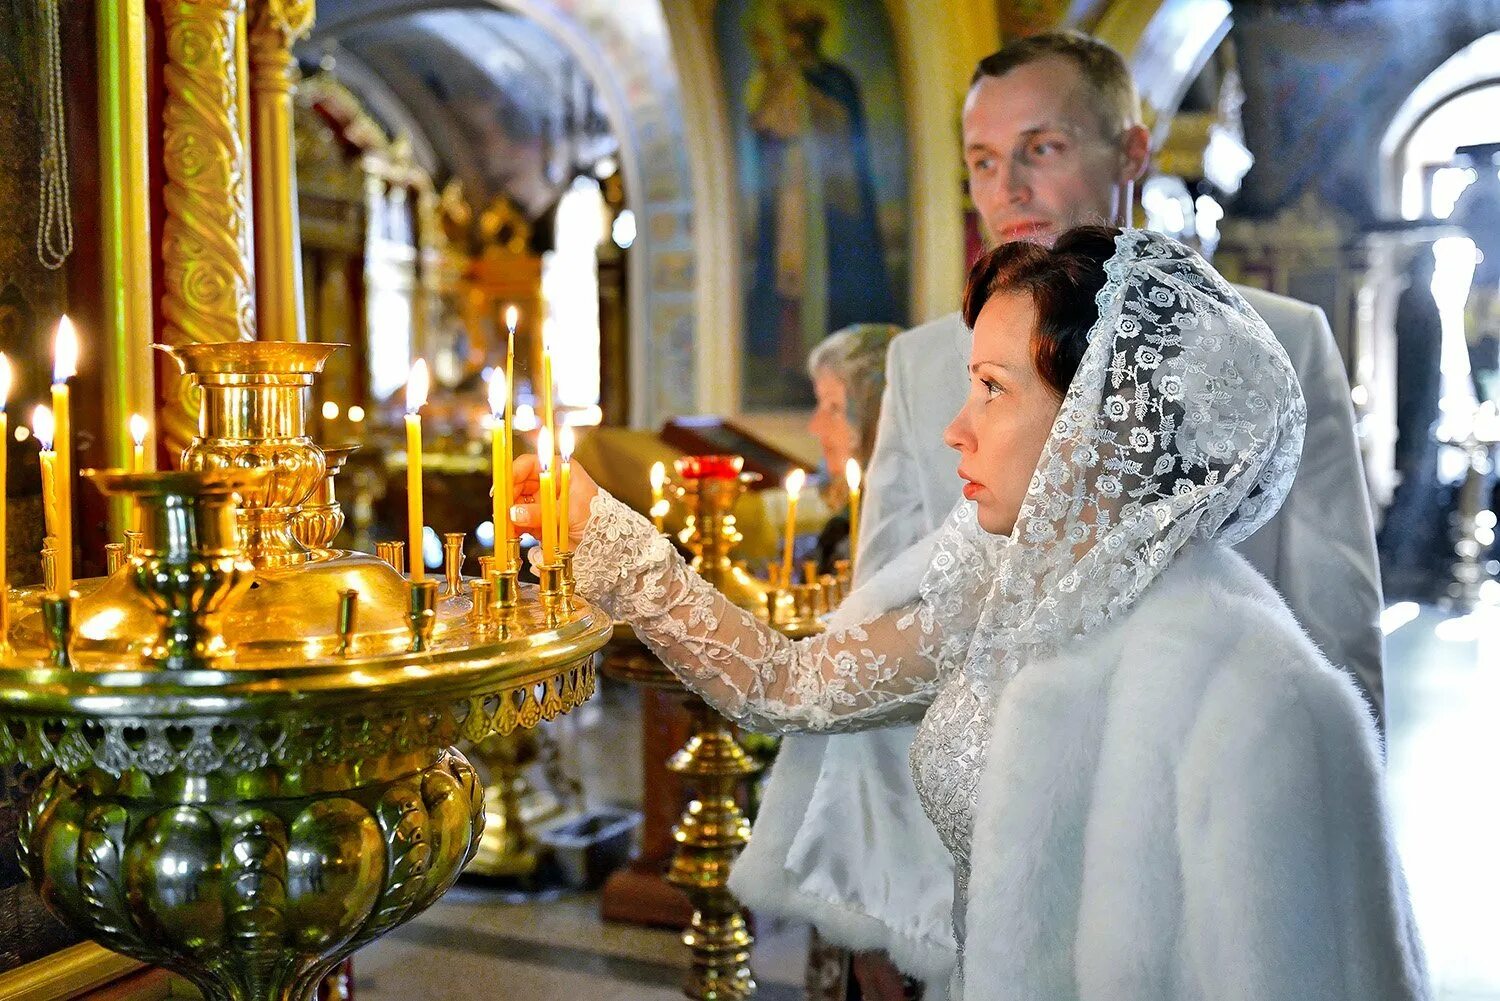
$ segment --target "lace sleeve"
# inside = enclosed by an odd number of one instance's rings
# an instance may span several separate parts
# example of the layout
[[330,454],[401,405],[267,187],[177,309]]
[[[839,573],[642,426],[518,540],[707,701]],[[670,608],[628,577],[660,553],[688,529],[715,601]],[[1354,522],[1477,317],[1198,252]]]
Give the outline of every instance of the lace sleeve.
[[576,551],[574,567],[578,593],[628,623],[684,684],[738,724],[761,731],[846,731],[871,728],[918,719],[936,693],[938,648],[935,619],[918,603],[809,639],[794,642],[731,603],[687,566],[679,554],[646,520],[601,490],[593,501],[584,536]]

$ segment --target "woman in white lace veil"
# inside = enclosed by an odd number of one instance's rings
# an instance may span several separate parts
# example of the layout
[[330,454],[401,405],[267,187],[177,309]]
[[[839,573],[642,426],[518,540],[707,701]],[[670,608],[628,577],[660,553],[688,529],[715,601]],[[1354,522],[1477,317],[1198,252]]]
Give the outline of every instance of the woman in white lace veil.
[[[573,524],[581,526],[575,563],[580,593],[626,620],[684,681],[741,725],[770,730],[838,731],[920,719],[910,761],[923,808],[956,861],[954,928],[962,957],[949,993],[965,1000],[1407,999],[1426,996],[1422,960],[1385,818],[1374,729],[1353,685],[1320,656],[1270,586],[1227,548],[1270,518],[1289,490],[1299,460],[1306,409],[1289,360],[1263,322],[1212,268],[1190,249],[1152,233],[1093,229],[1064,235],[1053,248],[999,247],[976,266],[964,315],[975,329],[971,396],[947,433],[969,482],[965,498],[926,550],[908,553],[854,594],[824,635],[794,644],[732,606],[695,576],[649,524],[574,472]],[[1086,337],[1073,359],[1040,326],[1087,314]],[[518,523],[535,522],[535,461],[518,460]],[[1093,302],[1047,298],[1058,276],[1100,289]],[[1060,401],[1046,376],[1066,375]]]

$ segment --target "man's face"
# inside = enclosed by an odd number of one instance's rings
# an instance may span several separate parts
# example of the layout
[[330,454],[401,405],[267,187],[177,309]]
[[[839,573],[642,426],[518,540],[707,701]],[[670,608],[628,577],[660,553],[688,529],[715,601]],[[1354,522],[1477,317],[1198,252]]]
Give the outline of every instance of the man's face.
[[1097,97],[1072,59],[1049,57],[1020,66],[1001,77],[984,77],[970,90],[963,116],[964,151],[972,198],[995,242],[1025,240],[1050,245],[1066,229],[1085,224],[1110,225],[1124,223],[1128,186],[1145,167],[1145,131],[1138,127],[1118,136],[1106,135]]

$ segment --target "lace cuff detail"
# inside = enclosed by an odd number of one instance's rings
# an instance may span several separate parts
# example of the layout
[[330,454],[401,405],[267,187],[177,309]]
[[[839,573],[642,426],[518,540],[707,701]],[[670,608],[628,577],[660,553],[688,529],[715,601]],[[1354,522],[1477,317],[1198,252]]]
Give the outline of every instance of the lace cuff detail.
[[689,568],[675,549],[644,518],[601,490],[591,503],[590,516],[573,561],[578,593],[629,624],[685,685],[740,725],[771,732],[855,730],[919,718],[936,691],[938,647],[932,635],[933,618],[911,605],[812,639],[794,642],[732,604]]

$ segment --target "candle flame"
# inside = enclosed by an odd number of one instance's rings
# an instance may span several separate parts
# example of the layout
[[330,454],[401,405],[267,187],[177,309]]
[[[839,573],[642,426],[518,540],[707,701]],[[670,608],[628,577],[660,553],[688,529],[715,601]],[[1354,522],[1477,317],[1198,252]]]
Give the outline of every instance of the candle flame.
[[505,313],[505,322],[509,332],[514,335],[518,322],[519,312],[516,306],[512,304],[507,307]]
[[33,433],[41,445],[42,451],[52,451],[55,431],[55,420],[51,409],[45,405],[40,405],[33,411],[32,427]]
[[662,490],[665,484],[666,478],[665,466],[663,462],[658,461],[651,466],[650,475],[650,483],[653,491],[658,491]]
[[551,430],[544,426],[539,433],[537,448],[537,454],[543,472],[550,470],[553,456],[553,440]]
[[845,471],[846,481],[848,488],[851,492],[858,491],[860,487],[862,478],[862,472],[858,461],[851,457],[846,464]]
[[[12,370],[10,361],[7,355],[0,353],[0,413],[4,412],[12,385]],[[1,448],[4,443],[0,443]]]
[[61,383],[76,375],[79,352],[79,343],[73,322],[64,314],[59,321],[54,343],[54,383]]
[[670,502],[664,498],[652,505],[649,513],[652,518],[665,518],[670,511]]
[[523,403],[516,408],[514,415],[514,426],[516,430],[525,431],[535,430],[538,425],[538,418],[532,405]]
[[795,499],[800,493],[805,483],[806,477],[805,471],[797,467],[791,471],[786,478],[785,483],[785,488],[789,496]]
[[406,409],[409,414],[416,414],[427,401],[430,381],[427,364],[424,359],[419,358],[412,365],[406,392]]
[[128,422],[129,432],[135,445],[143,446],[150,427],[145,417],[137,413],[131,415]]
[[492,372],[488,387],[488,402],[491,413],[497,417],[503,415],[508,394],[508,388],[504,371],[497,367]]
[[570,463],[576,444],[576,433],[570,425],[565,424],[559,432],[558,437],[558,450],[560,454],[562,463],[566,464]]

